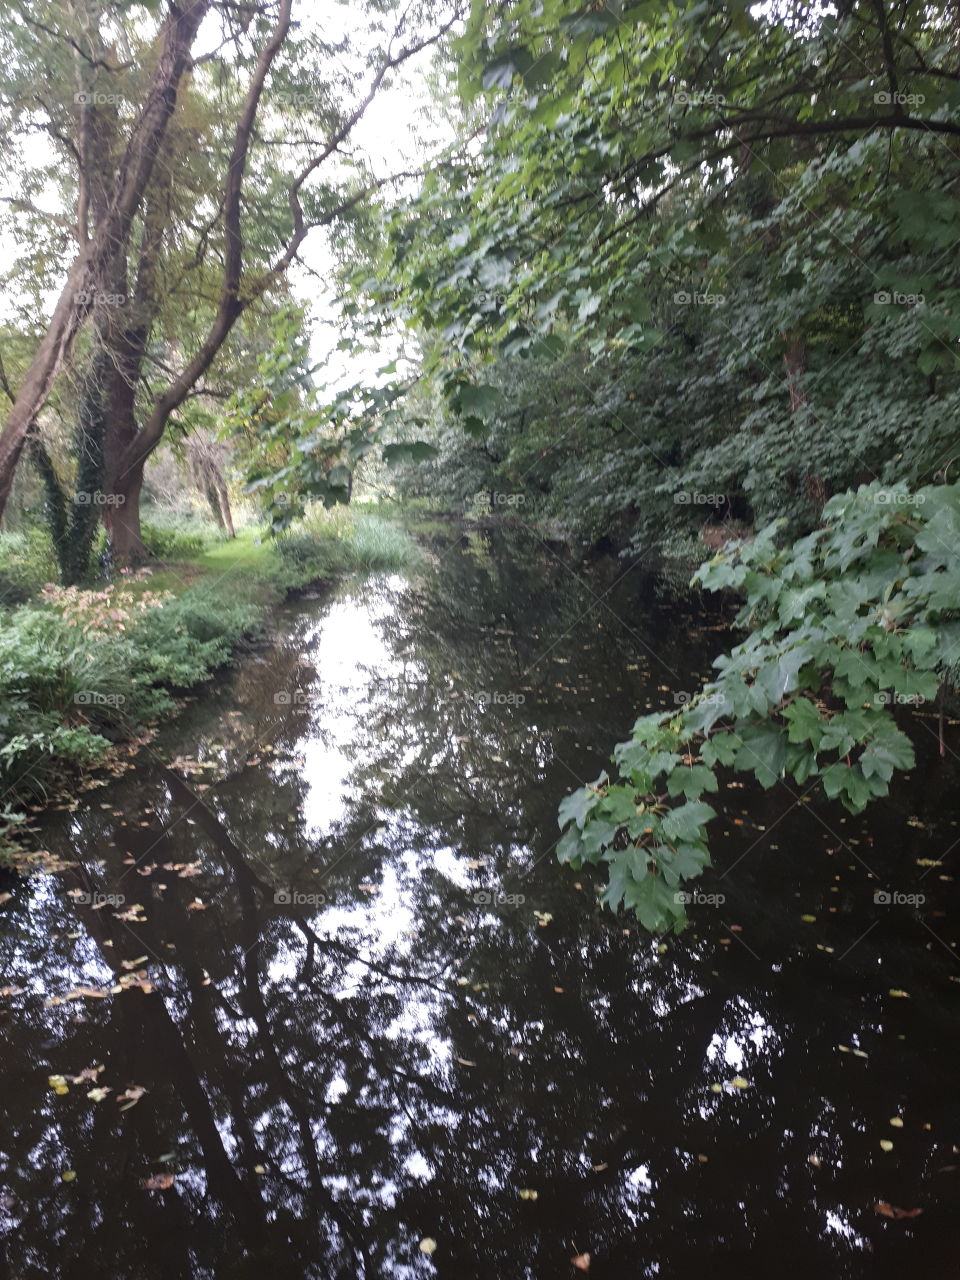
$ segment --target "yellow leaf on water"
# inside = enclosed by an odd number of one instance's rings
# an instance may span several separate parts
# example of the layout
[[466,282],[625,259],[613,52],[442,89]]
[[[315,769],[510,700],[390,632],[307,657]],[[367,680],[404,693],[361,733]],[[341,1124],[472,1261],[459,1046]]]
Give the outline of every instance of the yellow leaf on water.
[[892,997],[901,998],[910,998],[909,993],[901,989],[897,989],[890,989],[888,994]]
[[718,1083],[711,1083],[710,1088],[711,1092],[718,1094],[722,1092],[722,1085]]
[[429,1237],[424,1237],[419,1243],[419,1250],[423,1253],[429,1256],[435,1252],[438,1246],[436,1240]]
[[519,1191],[519,1198],[528,1201],[536,1201],[538,1198],[538,1191],[531,1189],[523,1189]]
[[891,1118],[889,1122],[892,1127],[899,1128],[903,1128],[904,1122],[902,1118],[896,1116]]
[[894,1146],[893,1142],[887,1139],[880,1140],[879,1145],[884,1152],[888,1152],[892,1151]]
[[591,1260],[591,1256],[588,1252],[576,1255],[570,1259],[571,1264],[574,1268],[583,1272],[587,1272],[590,1268]]
[[749,1082],[743,1077],[738,1075],[734,1077],[730,1083],[736,1088],[741,1089],[747,1089],[749,1086]]
[[68,1183],[74,1181],[77,1176],[76,1172],[72,1170],[67,1170],[61,1174],[62,1181]]
[[804,914],[800,917],[803,922],[810,923],[816,923],[816,916],[811,914]]

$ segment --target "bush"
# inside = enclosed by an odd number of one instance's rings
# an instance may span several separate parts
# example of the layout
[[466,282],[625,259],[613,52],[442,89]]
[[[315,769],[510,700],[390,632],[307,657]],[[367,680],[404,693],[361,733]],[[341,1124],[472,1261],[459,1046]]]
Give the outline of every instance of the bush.
[[212,538],[213,530],[207,531],[202,529],[189,531],[177,526],[163,525],[151,522],[143,522],[141,528],[142,540],[150,554],[161,560],[180,560],[194,558],[201,554]]
[[36,594],[44,583],[57,580],[58,572],[51,541],[45,530],[37,528],[22,532],[0,532],[0,605],[11,606],[24,603]]
[[110,639],[77,629],[50,608],[23,607],[11,616],[0,635],[0,790],[17,798],[38,798],[65,768],[94,763],[104,755],[110,744],[100,731],[120,730],[127,710],[136,700],[129,672],[129,648],[122,639]]
[[373,515],[357,514],[344,508],[327,511],[315,507],[300,524],[278,539],[277,548],[284,566],[298,579],[298,584],[351,572],[397,571],[414,566],[421,555],[409,533],[397,524]]
[[253,604],[226,597],[226,592],[198,586],[189,589],[160,608],[145,613],[127,633],[134,652],[132,675],[147,706],[161,706],[168,700],[156,694],[156,689],[184,689],[204,679],[227,660],[236,642],[257,627],[260,610]]

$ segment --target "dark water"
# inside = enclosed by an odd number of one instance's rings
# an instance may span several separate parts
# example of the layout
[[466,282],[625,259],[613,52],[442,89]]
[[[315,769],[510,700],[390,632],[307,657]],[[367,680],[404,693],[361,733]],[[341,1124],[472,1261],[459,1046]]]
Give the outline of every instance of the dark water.
[[[573,1255],[591,1254],[590,1277],[897,1277],[911,1264],[929,1278],[960,1273],[959,970],[955,949],[956,758],[939,761],[930,717],[915,720],[922,765],[866,822],[787,790],[725,792],[713,870],[697,886],[725,901],[691,907],[691,930],[664,943],[596,907],[596,878],[558,867],[552,852],[557,797],[596,772],[639,708],[672,704],[726,639],[715,618],[636,572],[588,570],[534,543],[517,547],[478,534],[437,543],[434,566],[415,583],[375,578],[290,607],[265,641],[165,730],[131,776],[94,791],[44,829],[44,846],[77,866],[21,885],[0,912],[1,984],[24,990],[0,999],[0,1274],[12,1277],[327,1277],[567,1280]],[[80,1075],[96,1075],[57,1095],[47,1077]],[[878,1201],[923,1215],[893,1221],[875,1212]],[[925,896],[922,904],[875,902],[876,893]]]

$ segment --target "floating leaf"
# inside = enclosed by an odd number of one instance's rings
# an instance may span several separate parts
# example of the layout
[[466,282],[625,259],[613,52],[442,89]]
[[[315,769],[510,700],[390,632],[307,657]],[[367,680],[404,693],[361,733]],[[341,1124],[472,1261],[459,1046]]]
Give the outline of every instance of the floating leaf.
[[874,1204],[874,1211],[881,1215],[895,1220],[915,1218],[923,1213],[923,1208],[916,1208],[909,1210],[905,1210],[895,1206],[887,1202],[882,1201]]
[[904,990],[893,988],[895,989],[890,989],[888,994],[892,997],[899,998],[910,998],[909,993]]
[[87,1097],[91,1100],[98,1103],[104,1100],[112,1090],[108,1087],[97,1087],[87,1092]]
[[523,1189],[519,1191],[519,1198],[523,1200],[532,1201],[536,1201],[538,1198],[538,1191],[531,1189]]
[[419,1250],[430,1257],[437,1249],[437,1241],[430,1237],[425,1237],[419,1241]]
[[886,1139],[882,1139],[880,1142],[880,1146],[883,1151],[888,1152],[892,1151],[894,1146],[893,1141]]
[[153,1175],[146,1179],[142,1180],[141,1185],[146,1189],[167,1189],[173,1185],[175,1178],[173,1173],[164,1172]]
[[589,1271],[591,1262],[591,1256],[589,1252],[576,1255],[570,1259],[571,1264],[574,1268],[583,1272]]
[[904,1123],[903,1119],[897,1116],[893,1116],[889,1121],[890,1125],[896,1128],[903,1128]]
[[69,1183],[75,1180],[77,1176],[76,1172],[73,1170],[66,1170],[61,1175],[62,1182]]
[[749,1082],[742,1076],[738,1075],[733,1078],[730,1083],[734,1087],[741,1090],[749,1088]]

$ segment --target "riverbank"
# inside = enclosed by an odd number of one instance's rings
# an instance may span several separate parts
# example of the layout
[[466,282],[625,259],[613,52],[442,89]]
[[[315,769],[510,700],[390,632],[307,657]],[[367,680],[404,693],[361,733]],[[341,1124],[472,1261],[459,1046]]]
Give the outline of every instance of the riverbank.
[[203,684],[230,661],[244,641],[258,632],[282,599],[312,585],[350,573],[404,568],[417,560],[417,545],[400,526],[366,513],[317,513],[278,540],[253,526],[233,539],[204,547],[199,540],[192,556],[155,561],[104,586],[64,588],[48,583],[2,613],[0,641],[0,861],[14,867],[22,858],[18,841],[32,817],[54,799],[67,803],[108,775],[133,768],[137,749],[150,739],[158,722],[173,714],[183,696]]

